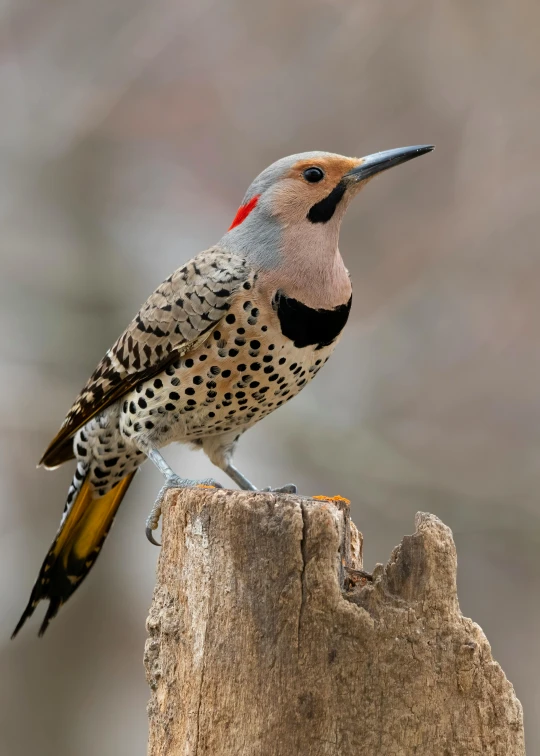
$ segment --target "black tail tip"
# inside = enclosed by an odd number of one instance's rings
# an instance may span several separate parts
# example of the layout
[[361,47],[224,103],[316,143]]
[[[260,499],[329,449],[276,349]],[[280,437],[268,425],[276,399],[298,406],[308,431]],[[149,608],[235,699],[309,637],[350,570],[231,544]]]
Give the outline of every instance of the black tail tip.
[[46,631],[50,622],[56,615],[61,607],[63,603],[62,599],[58,597],[50,598],[49,604],[45,616],[38,632],[38,637],[42,637]]
[[23,613],[18,622],[11,636],[11,641],[15,638],[25,623],[32,615],[36,606],[37,606],[38,601],[31,598]]
[[[57,597],[49,599],[49,605],[42,623],[38,632],[38,637],[42,637],[46,631],[51,620],[55,617],[63,603],[61,599]],[[32,615],[39,601],[39,600],[30,600],[14,630],[11,636],[11,641],[15,638],[25,623]]]

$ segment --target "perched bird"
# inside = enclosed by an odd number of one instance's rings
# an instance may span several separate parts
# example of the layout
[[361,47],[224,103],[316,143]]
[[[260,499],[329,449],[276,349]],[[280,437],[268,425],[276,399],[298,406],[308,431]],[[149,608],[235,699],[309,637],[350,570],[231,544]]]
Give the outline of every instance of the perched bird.
[[[165,477],[165,484],[146,523],[149,540],[159,520],[161,499],[167,487],[218,485],[214,480],[196,481],[176,476],[159,451],[173,441],[197,446],[242,489],[258,490],[232,463],[234,448],[242,433],[296,395],[317,374],[335,347],[350,312],[352,293],[350,278],[337,246],[341,222],[351,200],[371,176],[433,150],[427,145],[389,150],[358,159],[325,152],[309,152],[286,157],[269,166],[252,182],[231,225],[217,245],[199,254],[172,274],[156,289],[92,374],[39,463],[49,469],[75,458],[77,465],[57,535],[45,559],[27,605],[12,635],[16,635],[42,598],[50,601],[39,635],[90,571],[101,549],[122,500],[139,466],[148,457]],[[295,485],[271,490],[296,492]]]

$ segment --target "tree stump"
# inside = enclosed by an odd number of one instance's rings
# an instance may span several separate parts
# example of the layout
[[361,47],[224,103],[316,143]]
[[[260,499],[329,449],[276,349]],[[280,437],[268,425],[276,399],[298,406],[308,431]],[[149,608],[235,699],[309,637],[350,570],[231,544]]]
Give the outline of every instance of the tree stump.
[[488,756],[524,756],[522,708],[499,665],[492,658],[489,643],[478,625],[461,615],[456,592],[456,552],[450,529],[431,514],[418,513],[415,532],[394,549],[387,566],[377,565],[371,580],[362,571],[362,537],[351,522],[345,501],[317,500],[294,496],[198,488],[168,493],[163,510],[163,540],[153,601],[149,616],[145,663],[151,694],[149,706],[149,756]]

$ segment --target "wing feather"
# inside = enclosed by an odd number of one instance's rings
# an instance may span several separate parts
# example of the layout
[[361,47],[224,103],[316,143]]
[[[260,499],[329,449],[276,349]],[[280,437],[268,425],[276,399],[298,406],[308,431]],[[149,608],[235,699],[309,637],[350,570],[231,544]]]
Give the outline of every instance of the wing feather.
[[72,442],[74,434],[94,416],[132,390],[137,384],[158,374],[170,363],[198,346],[218,324],[228,311],[235,294],[252,273],[242,257],[214,248],[200,254],[165,280],[147,300],[129,326],[105,355],[78,396],[59,431],[43,455],[39,465],[55,467],[73,457]]

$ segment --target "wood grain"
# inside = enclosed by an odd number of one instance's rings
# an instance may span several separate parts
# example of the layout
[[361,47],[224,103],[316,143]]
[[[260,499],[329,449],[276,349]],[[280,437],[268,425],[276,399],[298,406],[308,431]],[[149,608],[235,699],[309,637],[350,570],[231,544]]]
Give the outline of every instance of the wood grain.
[[460,614],[456,588],[456,553],[451,531],[433,515],[418,513],[415,534],[404,537],[386,566],[377,565],[371,582],[362,575],[362,537],[351,522],[346,504],[284,495],[196,489],[169,492],[164,507],[164,531],[155,592],[149,616],[145,663],[151,694],[149,706],[149,756],[379,756],[525,756],[521,706],[478,625]]

